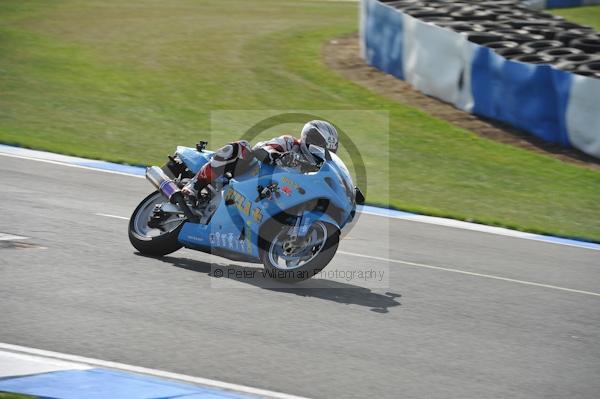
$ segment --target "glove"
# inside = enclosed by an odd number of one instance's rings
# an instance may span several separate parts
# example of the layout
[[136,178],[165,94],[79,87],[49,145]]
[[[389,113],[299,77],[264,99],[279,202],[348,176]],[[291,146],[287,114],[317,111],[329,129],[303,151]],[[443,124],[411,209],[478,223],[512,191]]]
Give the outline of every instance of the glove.
[[287,152],[278,156],[278,157],[275,162],[281,166],[287,167],[294,166],[295,162],[295,158],[294,156],[291,152]]

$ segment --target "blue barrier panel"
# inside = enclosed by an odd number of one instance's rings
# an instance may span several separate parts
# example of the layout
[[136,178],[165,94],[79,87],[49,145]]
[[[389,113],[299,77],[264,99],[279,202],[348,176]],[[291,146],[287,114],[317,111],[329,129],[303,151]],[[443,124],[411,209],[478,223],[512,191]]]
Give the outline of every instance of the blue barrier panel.
[[546,0],[546,8],[560,8],[575,7],[584,5],[584,1],[582,0]]
[[533,9],[539,10],[549,8],[561,8],[576,7],[590,5],[596,5],[600,4],[600,0],[522,0],[522,3],[526,6]]
[[475,53],[472,65],[471,82],[474,102],[473,113],[505,122],[530,132],[543,140],[570,146],[565,119],[571,83],[571,74],[566,72],[555,69],[547,65],[537,65],[508,60],[498,55],[488,48],[480,47]]
[[364,0],[363,5],[363,10],[366,14],[363,36],[363,41],[366,50],[365,54],[369,64],[400,79],[404,79],[403,63],[402,59],[403,51],[403,19],[402,14],[387,6],[377,0]]

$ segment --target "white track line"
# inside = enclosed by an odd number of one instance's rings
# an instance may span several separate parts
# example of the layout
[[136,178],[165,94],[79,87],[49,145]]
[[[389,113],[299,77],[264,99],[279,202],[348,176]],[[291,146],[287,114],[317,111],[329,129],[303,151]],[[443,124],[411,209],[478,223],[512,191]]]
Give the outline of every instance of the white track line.
[[583,294],[600,297],[600,293],[593,292],[574,289],[551,285],[527,281],[514,279],[498,276],[472,272],[451,268],[435,266],[412,262],[391,259],[343,251],[337,251],[337,253],[353,256],[400,264],[417,267],[443,271],[456,273],[473,276],[510,282],[526,285],[541,287],[575,293]]
[[21,236],[4,233],[0,233],[0,241],[6,241],[21,240],[28,239],[28,237]]
[[285,399],[306,399],[306,398],[288,394],[277,392],[230,383],[199,377],[190,376],[166,371],[158,370],[115,362],[56,352],[3,343],[0,343],[0,349],[14,352],[40,356],[48,358],[75,362],[92,366],[111,368],[135,373],[139,373],[164,378],[217,388],[225,390],[250,394],[268,398]]
[[95,213],[95,215],[100,216],[112,218],[125,220],[129,220],[129,218],[127,217],[120,216],[108,214],[99,213]]
[[0,156],[4,156],[41,162],[63,166],[76,168],[81,169],[85,169],[100,172],[115,174],[124,176],[128,176],[138,178],[145,178],[145,176],[135,175],[134,174],[98,168],[87,166],[73,164],[57,161],[32,157],[13,154],[4,153],[0,152]]
[[[522,280],[514,279],[498,276],[471,272],[458,269],[435,266],[418,263],[380,257],[344,251],[338,250],[337,253],[345,255],[353,256],[400,264],[436,270],[444,271],[479,277],[516,283],[526,285],[547,288],[569,292],[583,294],[600,297],[600,293],[574,289],[563,287],[545,284]],[[97,214],[95,215],[102,216],[129,220],[129,218],[113,215]]]

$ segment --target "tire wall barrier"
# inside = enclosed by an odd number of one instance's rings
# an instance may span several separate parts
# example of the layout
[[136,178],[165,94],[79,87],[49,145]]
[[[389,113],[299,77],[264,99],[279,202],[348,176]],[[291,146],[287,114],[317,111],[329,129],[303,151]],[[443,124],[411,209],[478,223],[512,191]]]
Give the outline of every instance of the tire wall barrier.
[[600,159],[600,79],[578,75],[543,64],[532,64],[506,59],[489,48],[469,41],[466,35],[420,20],[376,0],[361,0],[360,35],[361,53],[369,64],[400,79],[405,80],[418,90],[452,104],[465,111],[511,124],[549,142],[573,147]]

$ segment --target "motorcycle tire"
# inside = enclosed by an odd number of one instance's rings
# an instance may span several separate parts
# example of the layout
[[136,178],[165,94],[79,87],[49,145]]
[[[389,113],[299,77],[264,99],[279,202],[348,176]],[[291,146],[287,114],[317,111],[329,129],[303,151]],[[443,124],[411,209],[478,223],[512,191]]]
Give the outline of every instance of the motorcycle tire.
[[571,55],[578,54],[583,54],[582,50],[566,47],[560,47],[556,48],[552,48],[545,50],[542,51],[538,54],[543,55],[547,55],[555,58],[559,58]]
[[544,39],[549,40],[550,40],[554,39],[557,33],[558,32],[554,29],[549,27],[540,27],[537,26],[533,27],[527,27],[525,30],[530,34],[540,35],[544,37]]
[[587,53],[595,54],[600,53],[600,39],[594,38],[588,37],[590,38],[581,38],[575,39],[570,42],[570,47],[572,47],[580,49]]
[[549,24],[545,21],[538,20],[532,19],[510,19],[502,22],[506,23],[514,28],[519,29],[526,29],[527,27],[542,26],[546,27]]
[[555,26],[553,27],[560,29],[566,30],[575,29],[579,29],[583,28],[581,25],[574,23],[566,21],[559,21],[553,25]]
[[160,196],[157,190],[149,195],[143,200],[139,204],[134,211],[129,221],[128,232],[129,239],[131,243],[141,254],[153,256],[163,256],[176,251],[184,246],[178,240],[179,233],[184,223],[182,223],[173,230],[157,236],[149,236],[145,235],[136,228],[136,218],[139,212],[141,212],[153,198]]
[[517,19],[521,19],[525,18],[525,15],[521,12],[513,10],[503,9],[499,9],[497,10],[493,10],[494,12],[497,16],[497,20],[503,23],[507,23],[509,21],[507,20]]
[[577,28],[569,29],[568,32],[576,34],[582,36],[580,37],[594,36],[598,34],[593,28],[585,27],[579,27],[581,28]]
[[302,266],[292,269],[285,269],[279,268],[272,263],[270,253],[273,248],[273,243],[281,232],[282,225],[278,222],[265,226],[261,231],[258,244],[259,248],[259,257],[265,268],[266,275],[271,277],[276,280],[288,283],[295,283],[309,279],[326,267],[333,258],[339,245],[340,231],[333,225],[319,221],[315,223],[322,223],[326,229],[327,238],[323,247],[315,257]]
[[521,55],[513,58],[513,60],[525,63],[534,64],[551,64],[554,60],[554,58],[549,56],[544,56],[536,54],[528,54],[524,55]]
[[503,38],[505,34],[519,35],[528,35],[531,33],[526,30],[522,29],[509,28],[505,29],[496,29],[490,32],[492,33],[501,35]]
[[526,43],[531,41],[542,40],[543,40],[543,36],[539,35],[529,34],[526,35],[512,34],[507,33],[507,34],[502,35],[502,40],[519,42],[517,43],[521,44]]
[[506,58],[511,59],[522,55],[526,55],[531,54],[531,50],[522,49],[522,48],[517,47],[515,48],[505,48],[495,49],[494,51],[498,54]]
[[508,29],[512,29],[510,25],[504,24],[500,22],[494,21],[488,21],[482,22],[478,21],[477,24],[485,29],[485,31],[492,31]]
[[387,5],[393,7],[397,9],[406,8],[404,7],[418,6],[421,2],[417,0],[397,0],[395,1],[382,1]]
[[587,54],[581,53],[583,54],[576,54],[564,56],[559,59],[555,64],[557,68],[570,71],[577,69],[580,65],[591,62],[600,60],[600,56]]
[[448,14],[457,13],[472,13],[479,10],[479,8],[477,7],[461,4],[457,3],[455,4],[446,4],[446,5],[439,8],[442,12],[444,12]]
[[417,7],[421,4],[418,2],[399,1],[395,2],[391,2],[386,4],[396,9],[401,11],[407,8],[413,7]]
[[556,40],[560,41],[566,46],[570,46],[570,42],[574,40],[582,37],[581,33],[569,31],[558,31],[555,35],[554,40]]
[[600,61],[593,61],[585,63],[579,65],[577,69],[578,72],[585,72],[600,73]]
[[476,11],[468,12],[462,11],[454,12],[449,15],[454,19],[460,21],[487,21],[496,19],[496,15],[489,11],[482,11],[474,10]]
[[562,42],[554,40],[538,40],[534,41],[528,42],[522,44],[522,47],[531,49],[534,52],[538,52],[554,48],[564,47],[563,46]]
[[578,75],[600,79],[600,72],[586,71],[576,70],[572,72]]
[[438,25],[442,22],[448,22],[452,21],[452,19],[448,17],[442,16],[437,16],[435,17],[429,16],[425,17],[420,17],[419,19],[424,22],[432,23],[433,24]]
[[486,1],[479,3],[478,4],[482,7],[488,9],[494,10],[498,9],[503,10],[501,9],[509,10],[513,8],[517,2],[509,0],[507,1],[499,0],[497,1]]
[[516,48],[520,45],[516,42],[508,41],[498,41],[494,42],[486,43],[485,46],[494,49]]
[[407,7],[403,8],[403,12],[409,14],[415,12],[431,12],[436,10],[432,7],[428,7],[421,5],[416,4],[418,5],[414,5]]
[[484,32],[470,31],[472,32],[462,32],[462,34],[467,35],[469,41],[475,43],[484,45],[491,42],[497,42],[502,40],[502,36],[496,34]]
[[469,32],[473,31],[484,32],[485,28],[477,24],[472,25],[461,21],[442,21],[437,23],[438,26],[444,27],[453,30],[457,32]]

